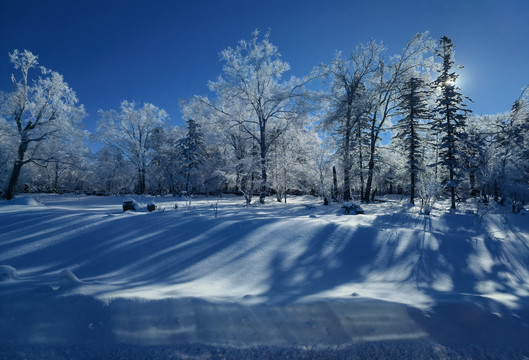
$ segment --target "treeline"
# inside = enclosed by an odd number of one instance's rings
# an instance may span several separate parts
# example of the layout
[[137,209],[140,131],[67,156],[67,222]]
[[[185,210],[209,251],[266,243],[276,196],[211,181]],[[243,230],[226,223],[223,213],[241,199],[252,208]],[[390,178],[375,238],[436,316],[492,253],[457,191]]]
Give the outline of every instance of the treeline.
[[[15,51],[8,55],[19,76],[12,76],[13,92],[2,93],[0,127],[0,177],[4,198],[9,199],[17,192],[85,192],[103,194],[138,193],[169,194],[240,193],[250,204],[256,197],[263,203],[266,195],[275,194],[278,201],[287,200],[287,194],[308,193],[321,196],[324,202],[358,200],[372,202],[376,194],[399,193],[407,195],[413,204],[418,200],[425,211],[438,196],[449,196],[454,210],[458,201],[473,196],[480,196],[484,202],[510,203],[516,213],[529,201],[529,89],[525,87],[511,109],[502,114],[476,116],[471,114],[471,101],[460,92],[452,40],[446,37],[434,42],[427,33],[415,35],[398,55],[388,56],[381,42],[374,41],[360,45],[348,56],[338,52],[331,63],[320,65],[305,77],[286,77],[290,68],[266,35],[255,32],[250,39],[222,51],[223,70],[217,79],[209,83],[210,96],[194,96],[180,103],[186,126],[172,127],[166,112],[153,105],[123,101],[118,110],[101,111],[96,133],[82,131],[81,122],[86,113],[73,91],[58,73],[38,66],[37,56],[28,51]],[[89,139],[102,145],[94,153],[89,146]],[[325,90],[315,90],[323,79]]]

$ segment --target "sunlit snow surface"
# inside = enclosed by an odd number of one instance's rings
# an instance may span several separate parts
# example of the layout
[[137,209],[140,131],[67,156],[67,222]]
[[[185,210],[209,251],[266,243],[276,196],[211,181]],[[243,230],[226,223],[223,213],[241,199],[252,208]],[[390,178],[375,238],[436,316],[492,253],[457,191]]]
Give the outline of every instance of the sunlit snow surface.
[[[157,346],[185,349],[192,345],[204,349],[231,349],[224,357],[248,357],[241,349],[267,348],[273,358],[275,349],[320,350],[319,357],[346,350],[361,357],[367,343],[374,344],[376,358],[412,358],[438,352],[439,359],[463,356],[479,359],[479,349],[486,349],[491,358],[529,357],[529,216],[506,214],[504,209],[484,209],[471,202],[461,205],[458,213],[448,213],[446,203],[439,203],[429,218],[419,214],[419,209],[395,197],[363,207],[364,215],[345,215],[339,204],[324,206],[315,197],[291,197],[286,204],[269,199],[266,205],[245,207],[242,199],[235,196],[193,199],[133,197],[138,204],[156,203],[157,211],[122,212],[122,202],[130,197],[94,197],[70,195],[31,195],[0,203],[0,349],[0,356],[30,358],[33,350],[42,346],[55,348],[72,347],[96,350],[138,345],[147,350]],[[405,355],[396,355],[395,344],[410,344]],[[61,357],[47,347],[43,357]],[[160,349],[159,358],[172,358]]]

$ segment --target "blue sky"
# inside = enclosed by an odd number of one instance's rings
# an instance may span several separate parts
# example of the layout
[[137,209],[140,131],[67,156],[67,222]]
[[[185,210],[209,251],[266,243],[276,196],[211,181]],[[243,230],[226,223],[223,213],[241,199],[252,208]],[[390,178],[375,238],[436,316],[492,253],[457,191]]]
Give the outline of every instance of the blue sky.
[[27,49],[38,55],[41,64],[64,75],[65,79],[76,92],[81,103],[85,105],[89,115],[84,121],[86,128],[92,132],[98,119],[97,109],[117,109],[122,100],[133,100],[139,103],[150,102],[168,112],[175,126],[182,123],[177,101],[197,94],[208,95],[207,82],[216,78],[223,71],[218,53],[229,46],[235,46],[239,39],[249,39],[253,30],[271,31],[271,41],[278,46],[284,60],[290,64],[292,74],[302,76],[319,63],[329,63],[337,49],[349,54],[357,44],[373,39],[384,41],[390,54],[399,52],[416,33],[428,31],[435,40],[446,34],[456,45],[456,63],[466,66],[461,72],[461,85],[463,93],[475,100],[471,107],[477,114],[504,112],[509,109],[523,86],[529,82],[529,0],[448,0],[444,1],[414,0],[389,1],[375,0],[356,1],[334,0],[319,1],[309,0],[219,0],[129,1],[77,0],[0,0],[0,90],[10,91],[10,74],[14,72],[7,55],[14,49]]

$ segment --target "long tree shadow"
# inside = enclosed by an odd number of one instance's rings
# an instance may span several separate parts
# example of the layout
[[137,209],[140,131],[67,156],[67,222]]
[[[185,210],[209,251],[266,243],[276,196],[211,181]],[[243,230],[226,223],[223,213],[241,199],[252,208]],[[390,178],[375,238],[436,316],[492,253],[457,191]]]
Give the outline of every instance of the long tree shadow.
[[[370,280],[370,275],[380,275],[379,279],[404,283],[414,283],[417,289],[431,299],[433,304],[447,300],[462,300],[484,295],[481,289],[484,282],[491,281],[498,286],[496,290],[511,297],[514,306],[526,306],[527,298],[516,286],[517,282],[508,281],[512,276],[527,288],[527,281],[518,270],[528,262],[524,261],[517,265],[503,244],[490,237],[479,224],[478,218],[449,214],[444,215],[432,222],[429,217],[410,215],[404,210],[401,214],[379,215],[369,227],[358,227],[340,231],[340,226],[332,223],[314,233],[305,252],[287,266],[283,254],[278,252],[273,260],[270,290],[265,295],[271,298],[278,297],[285,301],[296,301],[305,296],[329,290],[348,283],[363,283]],[[328,260],[323,254],[325,247],[333,238],[338,238],[341,245]],[[482,262],[483,256],[492,258],[493,265],[488,269]],[[480,241],[490,254],[478,253]]]
[[[95,285],[90,294],[100,297],[144,287],[162,288],[204,279],[221,281],[229,279],[231,284],[249,284],[255,295],[269,304],[292,304],[311,296],[349,284],[366,284],[375,279],[379,282],[412,284],[430,299],[430,312],[426,313],[410,308],[409,315],[435,339],[444,342],[460,339],[485,341],[500,331],[519,341],[528,334],[522,323],[528,319],[527,295],[517,285],[528,286],[523,270],[529,262],[528,252],[513,255],[513,247],[490,235],[479,224],[477,219],[449,214],[434,219],[410,214],[404,209],[396,214],[378,214],[368,226],[360,222],[334,221],[328,218],[299,218],[300,212],[285,209],[274,214],[256,209],[218,219],[193,213],[113,214],[102,216],[95,223],[93,218],[82,221],[82,215],[62,218],[62,223],[69,236],[61,236],[60,228],[43,233],[40,245],[17,252],[15,242],[2,246],[12,252],[6,261],[19,269],[30,266],[34,274],[56,274],[64,268],[72,268],[85,285]],[[495,292],[509,296],[512,307],[487,298],[482,287],[486,281],[493,285]],[[256,273],[264,283],[255,284]],[[484,259],[489,259],[490,266],[480,263]]]

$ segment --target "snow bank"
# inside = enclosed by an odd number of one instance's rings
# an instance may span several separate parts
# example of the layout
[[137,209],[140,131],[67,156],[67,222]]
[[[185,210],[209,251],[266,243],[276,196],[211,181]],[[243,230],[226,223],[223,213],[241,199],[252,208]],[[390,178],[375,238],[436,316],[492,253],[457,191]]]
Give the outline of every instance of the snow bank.
[[44,206],[42,203],[33,197],[29,196],[24,196],[22,197],[16,197],[11,200],[7,201],[6,204],[14,205],[33,206]]
[[60,288],[65,288],[74,287],[83,283],[70,269],[65,269],[60,272],[59,277]]
[[5,265],[1,265],[0,268],[0,281],[10,281],[17,280],[18,278],[17,273],[15,268],[10,266]]

